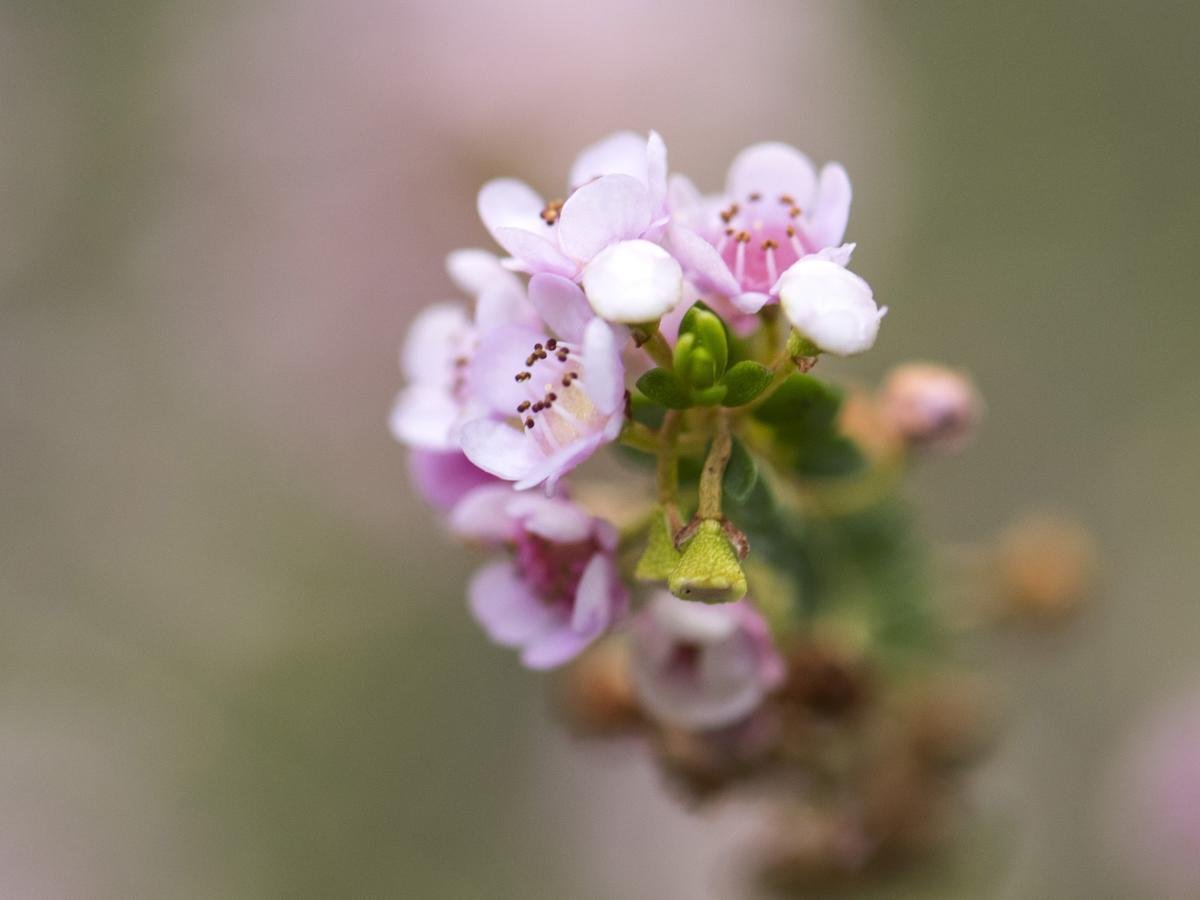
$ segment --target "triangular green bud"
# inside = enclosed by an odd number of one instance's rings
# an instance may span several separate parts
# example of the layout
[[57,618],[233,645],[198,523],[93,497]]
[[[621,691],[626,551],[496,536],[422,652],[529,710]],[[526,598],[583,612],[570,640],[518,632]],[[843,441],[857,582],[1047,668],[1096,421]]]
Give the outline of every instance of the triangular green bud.
[[673,531],[667,514],[662,506],[656,506],[653,512],[646,547],[635,568],[635,578],[640,581],[657,582],[665,582],[680,560],[681,555],[675,547]]
[[673,594],[682,599],[714,604],[738,601],[747,593],[747,582],[734,549],[719,522],[715,520],[706,520],[700,523],[695,534],[686,545],[681,557],[668,578],[668,586]]

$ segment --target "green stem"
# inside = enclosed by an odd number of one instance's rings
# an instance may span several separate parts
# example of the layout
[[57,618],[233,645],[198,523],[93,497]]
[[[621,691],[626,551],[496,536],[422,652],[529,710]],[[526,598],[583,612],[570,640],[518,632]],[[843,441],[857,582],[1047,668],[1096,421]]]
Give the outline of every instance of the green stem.
[[667,411],[658,436],[659,441],[657,463],[657,485],[659,502],[665,507],[673,506],[677,503],[678,491],[678,439],[682,418],[678,410]]
[[642,423],[631,419],[627,419],[619,436],[619,442],[626,446],[649,453],[657,453],[659,449],[659,437],[657,433]]
[[640,326],[633,329],[633,336],[637,345],[643,349],[660,367],[668,371],[673,370],[673,352],[659,328],[656,322],[652,326]]
[[697,515],[698,519],[721,519],[721,501],[723,477],[731,454],[732,440],[727,413],[721,412],[717,416],[716,429],[709,452],[704,465],[699,484],[699,500]]

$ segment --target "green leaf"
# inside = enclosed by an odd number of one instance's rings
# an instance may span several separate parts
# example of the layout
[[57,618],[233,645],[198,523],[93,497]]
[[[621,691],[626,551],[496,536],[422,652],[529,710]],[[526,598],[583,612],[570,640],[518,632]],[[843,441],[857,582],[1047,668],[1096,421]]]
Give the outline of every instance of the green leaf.
[[744,502],[753,490],[758,478],[757,466],[753,458],[742,442],[735,437],[732,441],[731,454],[724,475],[722,484],[725,494],[737,502]]
[[813,440],[804,442],[799,446],[795,464],[796,470],[802,474],[812,476],[844,476],[858,471],[865,465],[865,459],[856,444],[844,435],[828,434]]
[[673,353],[673,363],[675,371],[680,372],[686,372],[688,369],[688,361],[691,353],[696,344],[696,338],[694,334],[681,332],[676,343]]
[[730,407],[740,406],[752,401],[768,387],[773,377],[771,370],[757,362],[746,360],[736,364],[728,370],[721,382],[728,390],[722,405]]
[[841,396],[838,391],[810,375],[795,373],[786,380],[753,413],[754,418],[775,428],[781,437],[795,441],[830,432],[841,403]]
[[677,375],[662,368],[654,368],[643,374],[636,382],[637,389],[655,403],[670,409],[684,409],[691,406],[691,393],[688,387]]

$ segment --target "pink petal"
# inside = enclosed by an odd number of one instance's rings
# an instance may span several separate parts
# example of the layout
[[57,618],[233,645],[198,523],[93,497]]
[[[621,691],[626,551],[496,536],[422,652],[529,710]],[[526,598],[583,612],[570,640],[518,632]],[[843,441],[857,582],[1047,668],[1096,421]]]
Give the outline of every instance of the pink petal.
[[531,279],[528,292],[530,301],[543,321],[555,335],[561,339],[575,343],[581,341],[588,322],[595,316],[582,289],[571,280],[552,274],[537,274]]
[[657,132],[651,130],[646,146],[645,154],[646,162],[646,177],[645,182],[649,193],[652,211],[656,216],[665,209],[667,190],[667,151],[664,141]]
[[516,381],[516,376],[527,369],[525,363],[537,342],[545,342],[547,338],[538,331],[519,326],[507,326],[490,331],[481,342],[470,364],[468,375],[471,394],[478,398],[497,414],[506,417],[516,415],[516,406],[529,398],[526,385]]
[[621,408],[624,398],[624,372],[621,360],[621,349],[613,329],[608,323],[598,318],[593,318],[585,329],[583,355],[588,396],[602,414],[609,415]]
[[389,428],[395,438],[408,446],[436,451],[448,451],[456,449],[454,434],[461,410],[449,394],[437,385],[413,384],[401,391],[398,395],[389,414]]
[[732,297],[742,292],[740,286],[721,256],[711,244],[693,230],[673,223],[668,230],[668,243],[672,254],[689,273],[703,290],[710,291]]
[[852,193],[851,185],[846,171],[839,163],[829,163],[821,171],[815,199],[805,229],[810,245],[816,248],[832,247],[841,243],[844,237],[851,207]]
[[530,454],[530,463],[528,469],[515,479],[514,487],[518,490],[525,490],[545,483],[547,497],[553,495],[559,479],[576,466],[592,455],[599,446],[612,438],[600,433],[592,433],[565,445],[549,456],[545,456]]
[[572,630],[590,640],[599,636],[613,623],[613,600],[619,589],[617,578],[611,559],[603,554],[597,553],[589,561],[580,579],[577,589],[571,623]]
[[503,287],[520,294],[523,287],[516,276],[502,266],[499,257],[489,251],[473,248],[466,248],[453,251],[447,256],[446,263],[447,273],[458,288],[471,297],[477,297],[490,288]]
[[501,327],[511,325],[521,325],[532,328],[536,325],[536,316],[522,289],[513,290],[509,285],[496,284],[481,292],[476,305],[475,323],[480,335]]
[[577,273],[579,266],[561,252],[553,240],[541,234],[514,227],[499,227],[492,233],[496,241],[513,257],[515,269],[531,273],[550,272],[571,277]]
[[750,194],[757,192],[769,196],[789,193],[802,208],[809,203],[816,185],[815,168],[807,156],[789,145],[777,142],[767,142],[750,146],[741,152],[732,163],[727,176],[727,191],[733,202],[744,203]]
[[495,238],[498,228],[516,228],[539,234],[549,231],[549,226],[542,220],[540,215],[545,206],[543,198],[525,183],[515,179],[503,178],[487,182],[481,189],[477,198],[477,209],[485,227]]
[[519,522],[509,510],[509,503],[517,496],[510,484],[493,482],[468,493],[452,510],[449,519],[449,524],[453,532],[464,539],[496,544],[510,542],[516,539],[520,530]]
[[549,498],[532,494],[514,494],[510,499],[507,509],[510,514],[520,520],[525,530],[551,541],[562,543],[574,543],[586,540],[592,535],[592,518],[583,509],[568,501],[557,498]]
[[644,138],[631,131],[618,132],[587,148],[580,153],[571,168],[569,182],[571,189],[575,190],[595,179],[606,175],[623,174],[634,178],[643,183],[647,184],[647,144]]
[[417,490],[428,503],[442,511],[449,511],[466,495],[476,488],[494,482],[493,477],[474,466],[458,448],[448,452],[414,449],[409,454],[409,474]]
[[731,297],[731,301],[734,307],[739,311],[745,314],[755,314],[761,310],[771,299],[769,294],[757,292],[744,292]]
[[520,646],[533,637],[554,626],[560,615],[551,607],[541,602],[528,585],[522,581],[511,561],[493,562],[479,570],[472,579],[468,588],[469,607],[474,617],[493,641],[504,646]]
[[461,428],[460,439],[463,451],[471,462],[485,471],[505,480],[515,481],[524,477],[541,458],[530,441],[526,441],[520,431],[503,423],[488,419],[478,419],[467,423]]
[[521,659],[522,663],[528,668],[540,670],[555,668],[564,664],[575,658],[591,643],[592,639],[578,634],[569,627],[564,625],[544,632],[526,643]]
[[432,304],[423,309],[411,323],[401,351],[401,369],[407,380],[415,382],[428,381],[439,378],[448,370],[463,343],[470,335],[472,327],[465,308],[462,304],[451,302]]
[[638,238],[650,224],[651,210],[648,192],[643,183],[627,175],[609,175],[588,183],[574,192],[564,205],[557,226],[560,245],[563,251],[578,261],[586,261],[615,241]]

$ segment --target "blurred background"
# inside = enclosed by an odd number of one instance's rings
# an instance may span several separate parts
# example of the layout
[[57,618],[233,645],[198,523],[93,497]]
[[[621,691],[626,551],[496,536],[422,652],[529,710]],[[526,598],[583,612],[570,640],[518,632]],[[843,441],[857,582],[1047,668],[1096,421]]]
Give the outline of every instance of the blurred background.
[[849,231],[859,269],[891,308],[877,351],[839,371],[869,380],[906,357],[934,358],[973,369],[990,404],[986,429],[970,453],[923,469],[918,480],[929,534],[955,544],[986,538],[1027,507],[1067,508],[1091,526],[1103,551],[1104,586],[1083,618],[1063,635],[1002,639],[978,653],[1008,698],[1008,734],[978,780],[978,805],[1008,826],[1003,870],[945,897],[1162,897],[1136,841],[1138,749],[1200,685],[1200,567],[1196,243],[1200,236],[1199,5],[1165,0],[1143,10],[1121,2],[750,2],[706,5],[630,0],[433,4],[355,0],[211,2],[3,0],[0,9],[0,889],[2,897],[154,897],[691,898],[747,896],[739,860],[759,821],[736,807],[694,817],[664,791],[643,753],[575,743],[549,717],[545,685],[477,632],[461,600],[469,566],[414,496],[384,419],[399,382],[395,350],[414,311],[451,293],[441,258],[456,246],[488,244],[473,210],[483,180],[510,173],[554,193],[577,149],[618,128],[661,131],[677,168],[713,190],[742,145],[777,138],[848,166],[857,193]]

